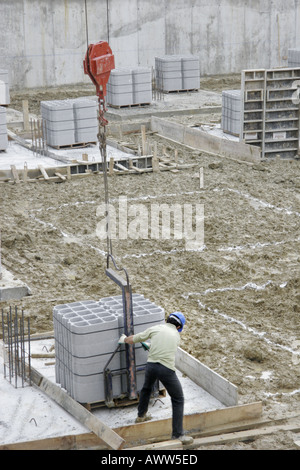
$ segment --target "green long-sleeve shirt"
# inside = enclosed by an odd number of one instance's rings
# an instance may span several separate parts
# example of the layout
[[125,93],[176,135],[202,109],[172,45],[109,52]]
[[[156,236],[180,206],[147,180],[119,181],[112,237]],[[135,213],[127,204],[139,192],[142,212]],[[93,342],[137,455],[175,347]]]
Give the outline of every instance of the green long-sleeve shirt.
[[174,324],[166,323],[151,327],[140,333],[135,334],[133,337],[133,342],[136,343],[145,341],[149,339],[152,341],[148,355],[148,362],[159,362],[170,369],[175,370],[175,359],[176,351],[180,343],[180,335]]

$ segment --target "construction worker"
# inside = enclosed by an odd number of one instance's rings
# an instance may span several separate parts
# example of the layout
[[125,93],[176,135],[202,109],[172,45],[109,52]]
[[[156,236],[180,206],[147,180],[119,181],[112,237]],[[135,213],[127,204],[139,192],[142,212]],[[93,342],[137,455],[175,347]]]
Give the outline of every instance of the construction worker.
[[169,315],[166,323],[151,327],[140,333],[129,336],[123,335],[119,338],[119,343],[133,344],[146,341],[147,339],[151,340],[147,364],[146,365],[144,385],[140,393],[137,422],[143,422],[151,419],[151,415],[147,414],[149,402],[154,383],[158,380],[163,384],[171,398],[172,406],[172,439],[177,439],[181,440],[182,444],[191,444],[194,438],[184,435],[183,430],[183,420],[184,398],[181,384],[175,372],[175,356],[177,348],[180,343],[180,334],[185,323],[185,316],[180,312],[175,312]]

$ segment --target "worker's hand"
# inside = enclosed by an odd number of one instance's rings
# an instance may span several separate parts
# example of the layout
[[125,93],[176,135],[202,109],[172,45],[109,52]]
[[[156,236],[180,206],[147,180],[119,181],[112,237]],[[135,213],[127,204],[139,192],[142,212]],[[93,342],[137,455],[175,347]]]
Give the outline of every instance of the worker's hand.
[[126,338],[128,337],[124,334],[123,333],[119,339],[118,343],[120,344],[124,344],[125,342],[125,338]]

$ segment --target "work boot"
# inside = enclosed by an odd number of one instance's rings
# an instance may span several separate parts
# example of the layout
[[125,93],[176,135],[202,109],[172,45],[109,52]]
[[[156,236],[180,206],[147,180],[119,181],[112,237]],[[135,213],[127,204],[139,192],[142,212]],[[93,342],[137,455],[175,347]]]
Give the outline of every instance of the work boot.
[[173,437],[173,439],[177,439],[180,440],[183,445],[189,445],[193,443],[194,441],[194,439],[190,436],[184,435],[184,434],[178,437]]
[[152,418],[153,417],[149,414],[148,413],[144,414],[144,415],[140,417],[138,416],[135,421],[137,423],[139,423],[151,420]]

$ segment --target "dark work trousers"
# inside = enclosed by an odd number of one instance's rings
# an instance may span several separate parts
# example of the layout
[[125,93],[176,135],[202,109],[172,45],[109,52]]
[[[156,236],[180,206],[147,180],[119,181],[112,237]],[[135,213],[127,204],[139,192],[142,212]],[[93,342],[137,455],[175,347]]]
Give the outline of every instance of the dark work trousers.
[[144,384],[140,394],[138,409],[138,416],[141,417],[147,412],[148,406],[154,383],[158,379],[166,389],[171,398],[172,406],[172,437],[177,438],[183,434],[183,420],[184,398],[181,384],[176,374],[176,372],[159,363],[154,363],[148,362],[146,366]]

